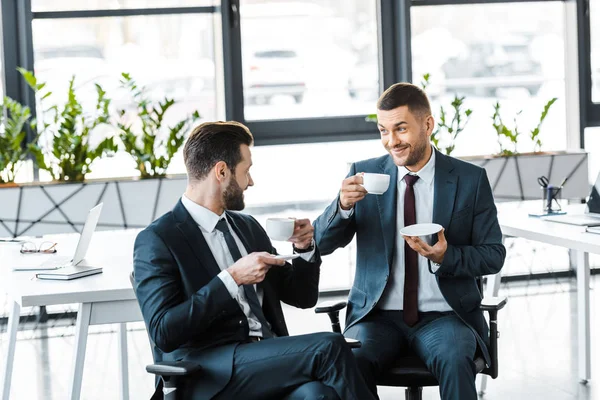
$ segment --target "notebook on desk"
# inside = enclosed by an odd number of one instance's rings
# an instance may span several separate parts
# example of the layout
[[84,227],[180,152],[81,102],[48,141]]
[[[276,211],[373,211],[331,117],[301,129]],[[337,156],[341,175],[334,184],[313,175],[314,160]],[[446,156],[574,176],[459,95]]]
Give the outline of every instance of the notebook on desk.
[[36,276],[38,279],[57,280],[70,280],[79,278],[91,275],[102,273],[102,267],[73,266],[72,266],[52,271],[37,273]]
[[543,217],[544,220],[549,221],[562,223],[581,226],[600,226],[600,172],[588,198],[586,213],[580,214],[571,214]]
[[588,227],[586,228],[586,232],[598,234],[600,234],[600,226],[595,226],[597,227]]

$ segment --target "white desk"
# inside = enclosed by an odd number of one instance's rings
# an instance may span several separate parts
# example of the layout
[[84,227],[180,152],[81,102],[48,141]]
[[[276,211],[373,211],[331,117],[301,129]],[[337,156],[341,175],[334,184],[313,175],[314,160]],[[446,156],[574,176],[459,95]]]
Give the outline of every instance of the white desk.
[[[586,233],[584,227],[546,221],[542,219],[528,216],[529,212],[539,211],[541,201],[531,201],[515,203],[502,203],[498,205],[499,215],[499,220],[503,235],[528,239],[562,247],[569,249],[576,266],[577,290],[577,302],[579,379],[584,384],[590,379],[591,369],[590,303],[590,295],[589,291],[590,277],[589,253],[600,254],[600,235],[596,234]],[[584,213],[584,205],[575,205],[564,208],[569,214]]]
[[[7,331],[8,335],[8,348],[4,373],[2,400],[9,400],[12,371],[16,344],[16,339],[21,307],[79,303],[69,399],[80,399],[81,385],[89,325],[119,323],[119,359],[121,399],[127,400],[129,396],[127,354],[126,322],[142,321],[142,316],[129,279],[132,267],[133,242],[139,230],[129,231],[95,232],[86,259],[86,265],[103,266],[103,273],[70,281],[38,280],[33,278],[35,272],[12,272],[11,266],[20,261],[19,257],[37,257],[36,255],[20,256],[18,245],[0,245],[0,289],[5,291],[12,301]],[[58,255],[72,255],[79,235],[72,235],[47,236],[58,243]]]

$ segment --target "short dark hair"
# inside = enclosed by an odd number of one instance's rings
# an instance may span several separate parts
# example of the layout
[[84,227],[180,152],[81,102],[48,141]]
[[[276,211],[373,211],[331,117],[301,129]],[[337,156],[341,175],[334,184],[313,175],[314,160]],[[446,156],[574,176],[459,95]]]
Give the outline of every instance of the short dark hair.
[[240,147],[242,144],[250,146],[253,142],[253,136],[247,127],[240,123],[233,121],[218,121],[216,122],[205,122],[195,128],[191,133],[185,144],[183,152],[185,164],[189,179],[194,180],[202,180],[207,176],[216,163],[224,161],[232,172],[242,159]]
[[403,106],[408,106],[409,111],[420,118],[431,115],[431,107],[426,93],[419,87],[410,83],[401,82],[391,86],[382,94],[378,100],[377,105],[378,110],[388,111]]

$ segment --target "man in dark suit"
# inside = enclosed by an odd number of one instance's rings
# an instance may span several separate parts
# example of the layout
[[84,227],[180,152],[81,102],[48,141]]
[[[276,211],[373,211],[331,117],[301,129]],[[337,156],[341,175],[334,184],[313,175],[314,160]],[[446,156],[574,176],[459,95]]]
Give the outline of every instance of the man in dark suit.
[[[478,351],[489,365],[488,328],[479,307],[482,299],[475,278],[499,272],[503,265],[505,253],[491,189],[484,169],[439,153],[428,141],[435,125],[425,92],[412,84],[398,83],[386,90],[377,102],[377,117],[382,143],[390,155],[354,163],[337,198],[315,222],[315,240],[322,254],[329,254],[338,248],[345,246],[357,235],[357,264],[354,284],[350,291],[346,320],[345,335],[362,341],[363,345],[354,351],[364,377],[372,392],[376,394],[376,377],[400,355],[411,349],[423,360],[439,381],[442,400],[476,399],[474,357]],[[362,173],[390,174],[390,186],[383,195],[368,195],[363,185]],[[403,236],[399,232],[405,225],[434,222],[444,227],[437,235],[418,237]]]
[[302,308],[313,307],[317,300],[321,259],[313,241],[313,229],[308,219],[296,220],[292,241],[295,252],[301,255],[290,264],[273,256],[276,252],[262,227],[253,217],[236,212],[244,208],[244,190],[253,185],[250,173],[252,135],[244,125],[232,121],[200,124],[191,134],[184,148],[184,158],[188,176],[188,185],[185,193],[172,211],[159,218],[139,234],[135,242],[134,259],[135,290],[149,334],[153,342],[155,360],[184,360],[198,363],[202,368],[199,374],[187,380],[183,390],[185,399],[282,399],[355,399],[360,400],[372,398],[362,378],[355,359],[341,335],[328,332],[289,337],[280,302]]

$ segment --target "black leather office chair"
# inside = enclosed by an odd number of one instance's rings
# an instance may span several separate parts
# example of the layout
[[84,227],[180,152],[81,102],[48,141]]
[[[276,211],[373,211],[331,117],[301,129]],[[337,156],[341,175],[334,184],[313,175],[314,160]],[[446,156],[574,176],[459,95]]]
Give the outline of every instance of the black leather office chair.
[[[408,355],[399,358],[393,366],[382,376],[377,381],[377,385],[383,386],[406,387],[405,400],[422,400],[422,388],[429,386],[439,386],[438,382],[417,355]],[[490,344],[489,351],[491,359],[491,365],[486,369],[483,357],[475,358],[476,371],[490,376],[495,379],[498,375],[498,343],[499,333],[497,327],[497,313],[507,302],[506,298],[495,297],[482,299],[481,309],[489,313],[490,335]],[[346,305],[346,301],[319,305],[315,310],[316,313],[327,313],[331,321],[333,332],[341,332],[339,313]]]
[[[200,367],[196,364],[184,361],[163,361],[154,359],[155,363],[146,366],[146,371],[156,376],[157,382],[162,388],[163,395],[162,399],[167,400],[181,400],[181,399],[177,390],[178,384],[180,385],[182,380],[195,373],[200,373]],[[133,271],[130,275],[130,282],[135,290],[134,278],[134,274]],[[154,349],[154,344],[149,336],[151,348]],[[158,400],[161,398],[154,396],[151,400]],[[155,353],[153,350],[153,357]]]
[[[158,385],[162,386],[163,400],[184,400],[177,390],[178,386],[180,387],[184,380],[189,378],[193,374],[202,374],[201,367],[196,364],[184,361],[166,361],[156,360],[156,352],[152,351],[156,363],[146,366],[146,371],[156,376]],[[350,348],[357,348],[361,346],[361,342],[351,339],[345,339]],[[133,271],[130,275],[130,282],[135,290],[134,277]],[[150,345],[153,350],[155,345],[149,336]],[[150,400],[160,400],[161,398],[157,396],[153,396]]]

